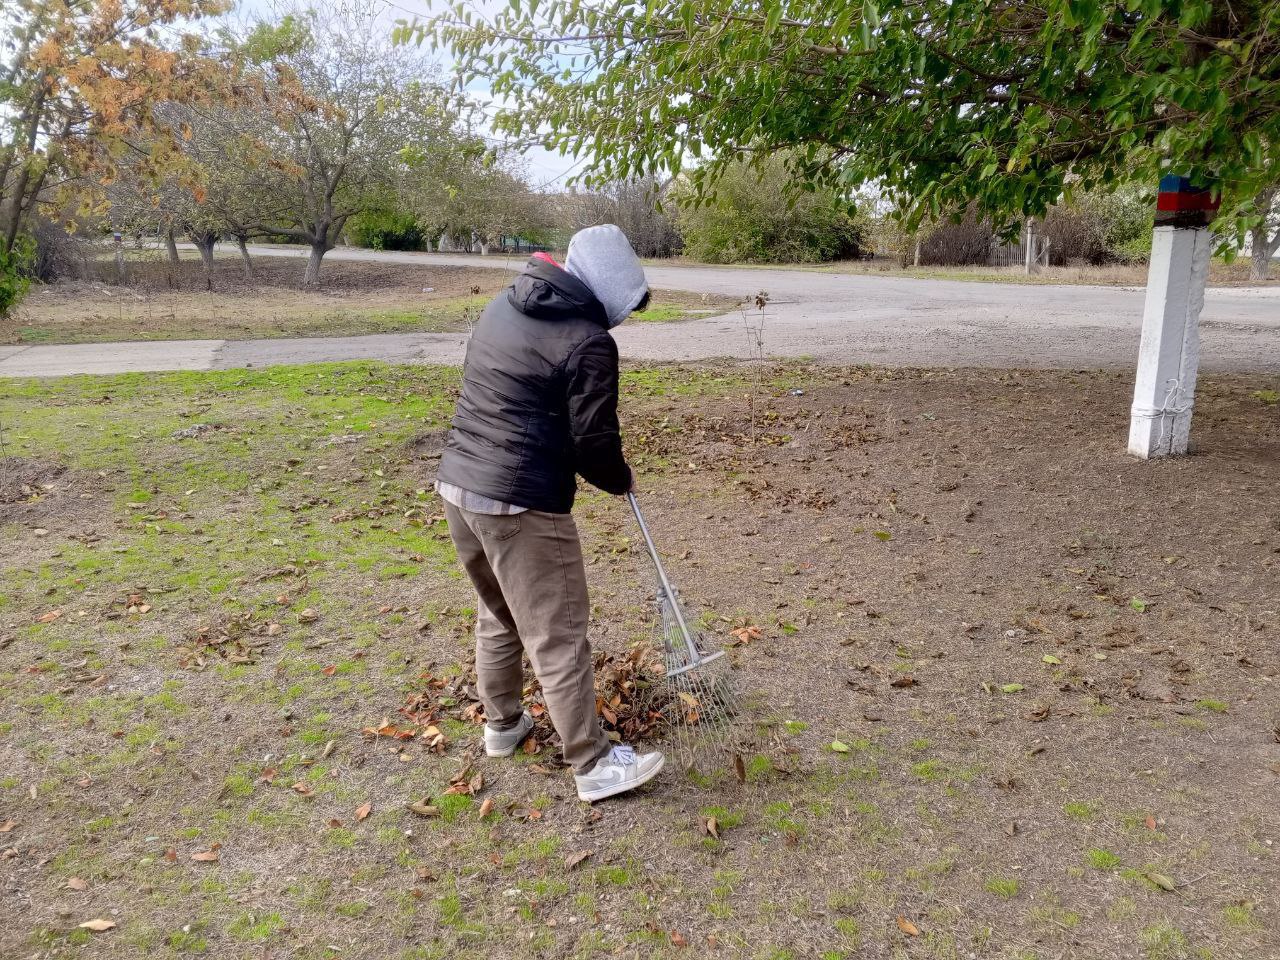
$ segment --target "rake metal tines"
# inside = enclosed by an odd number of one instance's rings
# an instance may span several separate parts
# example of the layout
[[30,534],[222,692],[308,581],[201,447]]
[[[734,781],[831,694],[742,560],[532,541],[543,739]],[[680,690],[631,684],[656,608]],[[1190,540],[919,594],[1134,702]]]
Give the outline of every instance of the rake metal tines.
[[633,494],[627,494],[657,574],[655,627],[663,649],[665,694],[661,708],[672,729],[675,751],[679,760],[689,767],[701,762],[726,761],[736,748],[734,719],[737,704],[724,649],[706,652],[700,635],[691,630],[675,589],[671,585]]
[[688,621],[679,607],[678,597],[665,594],[660,581],[656,591],[655,630],[662,645],[665,671],[662,710],[672,731],[676,756],[688,767],[701,762],[725,761],[736,751],[735,718],[738,706],[727,657],[723,649],[707,653],[701,643],[701,635],[688,629]]

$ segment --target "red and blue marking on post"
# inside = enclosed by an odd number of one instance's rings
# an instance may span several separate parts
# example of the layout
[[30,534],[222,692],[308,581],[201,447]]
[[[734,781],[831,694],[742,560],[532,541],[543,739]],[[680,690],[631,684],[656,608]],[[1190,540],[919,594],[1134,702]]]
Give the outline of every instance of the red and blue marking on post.
[[1160,180],[1155,221],[1155,226],[1169,226],[1194,229],[1207,227],[1214,218],[1220,202],[1210,190],[1194,186],[1187,176],[1167,175]]

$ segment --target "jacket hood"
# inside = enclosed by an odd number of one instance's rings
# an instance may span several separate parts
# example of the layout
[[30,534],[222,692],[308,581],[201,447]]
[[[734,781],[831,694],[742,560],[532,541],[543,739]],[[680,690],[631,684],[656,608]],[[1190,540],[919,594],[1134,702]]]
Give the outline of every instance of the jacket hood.
[[577,231],[570,240],[564,267],[566,271],[584,282],[604,307],[610,328],[620,323],[636,309],[648,294],[648,285],[642,265],[624,232],[615,224],[602,224]]
[[609,323],[605,308],[586,284],[560,267],[539,258],[530,258],[523,272],[515,278],[508,292],[508,298],[511,305],[524,314],[541,320],[556,320],[570,318],[585,318],[608,328]]

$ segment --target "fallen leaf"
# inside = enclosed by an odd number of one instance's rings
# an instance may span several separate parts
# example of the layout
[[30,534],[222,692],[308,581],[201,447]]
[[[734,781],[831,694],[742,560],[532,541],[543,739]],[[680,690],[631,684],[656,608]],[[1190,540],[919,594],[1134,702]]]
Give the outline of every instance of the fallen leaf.
[[355,816],[357,821],[362,821],[368,817],[372,810],[372,806],[371,802],[367,802],[355,810]]
[[900,930],[906,934],[914,937],[920,935],[920,931],[912,922],[901,915],[896,916],[896,922]]
[[1144,822],[1146,827],[1150,830],[1157,830],[1157,823],[1154,817],[1150,815],[1146,815]]
[[838,753],[847,753],[851,750],[848,745],[837,739],[832,741],[829,745],[829,749]]
[[173,848],[169,848],[164,851],[163,858],[168,862],[176,862],[178,858],[177,850]]
[[673,945],[678,948],[683,948],[688,946],[688,942],[686,938],[676,931],[670,931],[670,938]]
[[1018,683],[1009,683],[1001,686],[1000,690],[1007,694],[1011,694],[1020,692],[1025,689],[1023,685]]
[[594,851],[588,850],[579,850],[568,855],[565,860],[565,865],[566,869],[571,870],[592,855]]
[[701,830],[707,835],[715,839],[719,840],[718,820],[714,817],[708,817],[704,819],[700,819]]
[[59,619],[62,615],[62,611],[59,609],[54,609],[40,616],[37,620],[38,623],[50,623]]
[[312,787],[308,784],[302,781],[299,781],[292,785],[291,789],[295,792],[303,796],[311,796],[314,792]]
[[440,815],[440,810],[436,807],[431,805],[425,800],[407,804],[407,809],[421,816],[428,817],[436,817]]
[[332,677],[335,674],[337,669],[336,665],[331,665],[324,667],[321,671],[323,675]]
[[913,676],[907,675],[894,679],[889,686],[896,688],[908,688],[916,685],[918,683]]
[[745,763],[741,755],[735,753],[733,763],[735,775],[740,783],[745,783],[746,779]]
[[1177,885],[1174,880],[1165,875],[1150,871],[1145,873],[1145,877],[1153,884],[1162,889],[1169,892],[1173,892],[1177,890]]
[[494,805],[494,801],[493,797],[487,797],[480,805],[478,813],[480,819],[483,819],[491,813]]
[[318,613],[314,608],[308,607],[301,611],[298,615],[298,619],[302,622],[311,622],[318,619]]
[[109,931],[117,926],[114,921],[99,918],[87,921],[78,925],[80,929],[85,929],[96,933]]
[[1005,832],[1011,837],[1017,835],[1018,829],[1016,821],[1010,821],[1005,828]]
[[0,833],[7,833],[14,829],[17,825],[16,821],[9,819],[0,824]]
[[197,852],[191,855],[192,860],[198,862],[216,862],[220,860],[220,843],[213,843],[209,850]]
[[1057,657],[1051,654],[1044,654],[1041,660],[1045,663],[1055,665],[1061,665],[1062,661]]
[[78,891],[83,891],[88,889],[88,883],[84,879],[77,877],[72,877],[67,880],[65,887],[68,889]]

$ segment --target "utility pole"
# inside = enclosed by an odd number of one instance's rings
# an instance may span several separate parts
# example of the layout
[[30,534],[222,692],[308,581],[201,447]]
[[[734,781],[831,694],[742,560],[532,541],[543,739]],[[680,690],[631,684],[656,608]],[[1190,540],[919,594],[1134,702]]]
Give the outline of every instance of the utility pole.
[[1219,203],[1208,190],[1197,188],[1185,177],[1172,175],[1161,178],[1147,285],[1128,448],[1130,453],[1144,459],[1187,453],[1199,358],[1199,321],[1211,255],[1215,240],[1208,228]]

